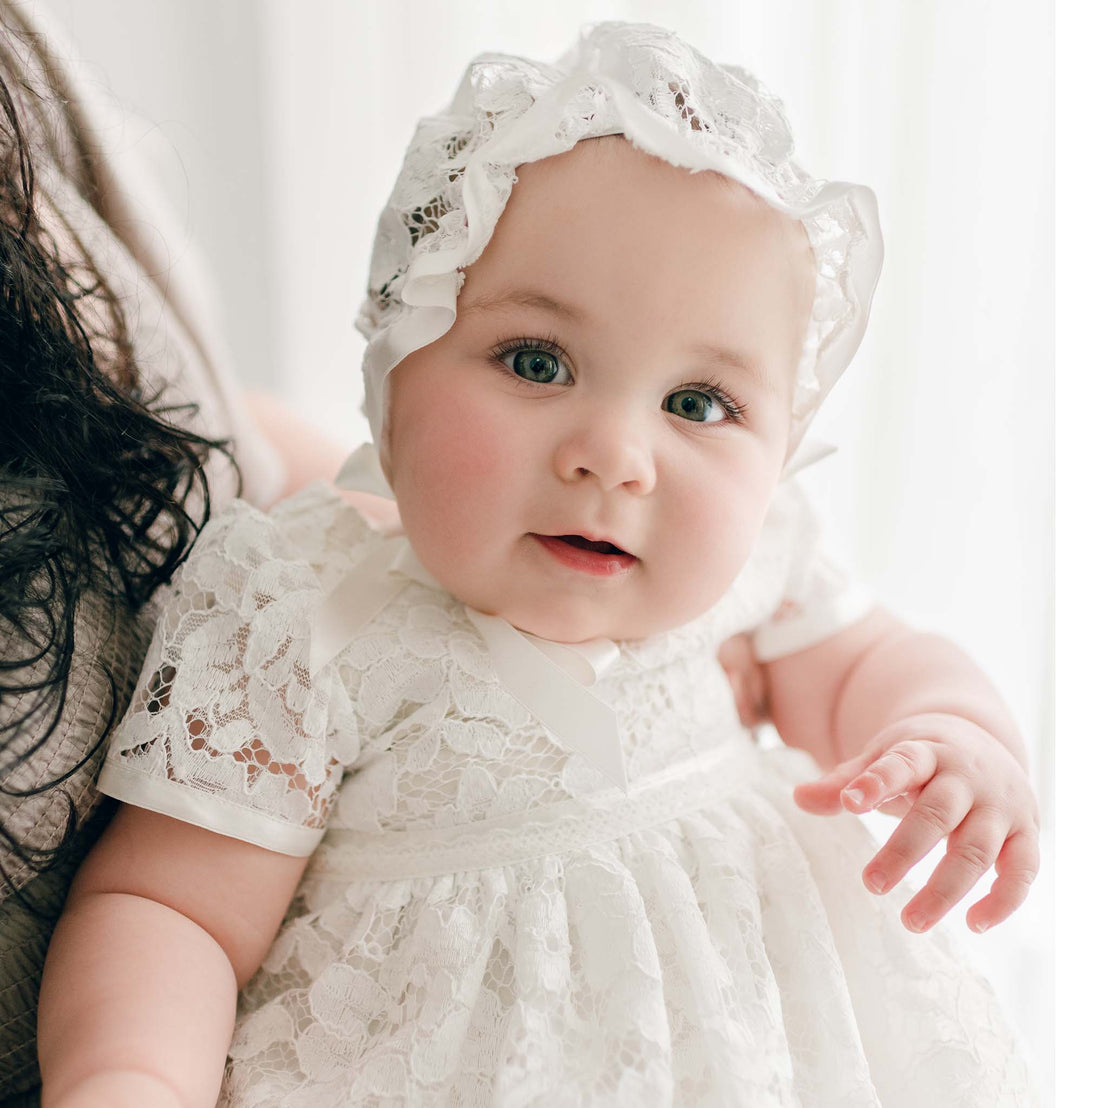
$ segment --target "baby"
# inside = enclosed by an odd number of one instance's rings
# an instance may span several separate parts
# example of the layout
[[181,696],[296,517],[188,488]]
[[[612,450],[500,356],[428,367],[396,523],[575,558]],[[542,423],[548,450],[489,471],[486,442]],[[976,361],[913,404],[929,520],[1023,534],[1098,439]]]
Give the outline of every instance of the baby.
[[[264,515],[241,503],[206,527],[167,600],[133,704],[113,740],[100,788],[126,802],[80,872],[52,944],[40,1004],[44,1105],[746,1105],[1029,1105],[1026,1071],[993,995],[934,926],[995,862],[999,879],[966,917],[976,931],[1003,921],[1023,900],[1037,867],[1037,817],[1020,740],[1007,712],[976,667],[944,640],[915,633],[867,601],[819,557],[812,519],[793,480],[806,424],[860,341],[882,251],[871,194],[855,185],[815,183],[796,167],[779,105],[743,70],[719,68],[659,28],[600,24],[556,68],[494,54],[474,62],[447,114],[421,123],[378,233],[365,313],[367,409],[376,439],[345,466],[340,484],[395,496],[401,526],[375,530],[329,486],[316,485]],[[749,631],[765,668],[771,717],[788,748],[760,748],[741,727],[715,651],[738,631]],[[951,848],[922,890],[909,895],[899,880],[945,835]],[[877,854],[855,813],[876,808],[904,818]]]

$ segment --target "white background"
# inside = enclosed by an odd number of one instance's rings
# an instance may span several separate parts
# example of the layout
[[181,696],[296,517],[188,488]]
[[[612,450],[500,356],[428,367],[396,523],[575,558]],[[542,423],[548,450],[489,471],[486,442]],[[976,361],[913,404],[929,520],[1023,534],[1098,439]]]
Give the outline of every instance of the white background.
[[117,100],[143,120],[127,137],[153,164],[220,290],[229,341],[244,379],[270,386],[352,445],[365,436],[359,414],[361,341],[351,328],[366,276],[374,226],[418,117],[444,107],[472,55],[494,49],[553,60],[570,44],[580,23],[605,18],[645,20],[668,25],[709,56],[750,67],[784,100],[795,131],[799,159],[814,175],[864,181],[878,194],[886,243],[886,266],[864,345],[812,430],[841,449],[806,477],[822,508],[831,547],[890,608],[914,624],[952,636],[976,658],[1000,689],[1026,736],[1044,819],[1044,872],[1024,909],[992,934],[971,937],[961,920],[968,902],[951,915],[1027,1036],[1046,1095],[1053,1072],[1052,996],[1054,307],[1053,302],[1053,24],[1047,0],[769,0],[520,4],[514,0],[296,3],[291,0],[52,0],[46,5]]

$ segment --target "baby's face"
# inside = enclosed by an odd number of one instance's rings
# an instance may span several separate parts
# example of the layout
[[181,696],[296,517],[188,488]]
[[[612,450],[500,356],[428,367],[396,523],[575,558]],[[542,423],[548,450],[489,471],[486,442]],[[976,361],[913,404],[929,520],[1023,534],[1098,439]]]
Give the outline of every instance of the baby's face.
[[814,276],[807,238],[800,226],[718,175],[688,172],[651,157],[619,137],[585,142],[564,154],[524,166],[486,252],[467,271],[455,324],[444,337],[408,356],[392,373],[385,464],[412,547],[430,573],[463,602],[541,637],[572,643],[598,637],[633,640],[684,623],[709,609],[736,577],[756,540],[785,457],[794,373],[812,300]]

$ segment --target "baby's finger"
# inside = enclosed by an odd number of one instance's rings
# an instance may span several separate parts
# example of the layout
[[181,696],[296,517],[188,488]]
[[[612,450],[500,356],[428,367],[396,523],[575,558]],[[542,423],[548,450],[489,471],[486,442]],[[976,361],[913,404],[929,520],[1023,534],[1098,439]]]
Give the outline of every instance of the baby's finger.
[[937,922],[970,891],[980,878],[993,864],[1010,830],[1010,821],[997,813],[977,808],[949,835],[947,852],[921,890],[909,901],[902,913],[902,920],[911,931],[921,932],[927,930]]
[[820,778],[797,785],[794,789],[794,799],[800,808],[816,814],[834,814],[842,811],[841,791],[846,782],[857,776],[872,759],[872,754],[861,754],[835,766]]
[[1038,872],[1040,860],[1037,835],[1029,830],[1021,830],[1011,834],[1002,847],[996,860],[997,879],[993,883],[989,893],[970,908],[966,917],[967,923],[974,931],[983,931],[1005,920],[1023,903]]
[[913,790],[908,793],[884,802],[878,805],[875,810],[883,814],[900,818],[904,817],[918,798],[919,790]]
[[842,794],[844,806],[855,812],[867,811],[888,800],[922,786],[934,776],[938,765],[936,748],[932,743],[916,740],[905,740],[889,748],[862,773],[846,782]]
[[973,793],[964,779],[953,774],[941,774],[920,792],[919,798],[887,841],[863,871],[863,880],[872,892],[881,893],[888,891],[945,836],[961,823],[973,805]]

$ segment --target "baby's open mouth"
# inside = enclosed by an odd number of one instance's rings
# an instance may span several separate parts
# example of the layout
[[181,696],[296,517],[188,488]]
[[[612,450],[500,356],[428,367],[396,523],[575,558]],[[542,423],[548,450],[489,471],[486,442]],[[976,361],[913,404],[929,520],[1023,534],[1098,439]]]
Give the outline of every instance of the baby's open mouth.
[[578,534],[546,535],[536,533],[533,537],[561,564],[575,570],[596,576],[615,578],[631,570],[640,561],[637,557],[607,540],[590,539]]
[[558,535],[553,537],[576,547],[604,554],[626,554],[627,552],[607,541],[593,541],[578,535]]

